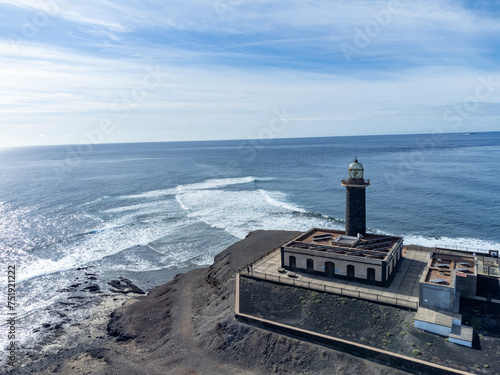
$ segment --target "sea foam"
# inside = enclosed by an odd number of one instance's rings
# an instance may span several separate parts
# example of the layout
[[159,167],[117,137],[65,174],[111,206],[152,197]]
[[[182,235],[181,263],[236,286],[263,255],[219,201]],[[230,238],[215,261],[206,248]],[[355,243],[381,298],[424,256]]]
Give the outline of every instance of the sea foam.
[[251,231],[259,229],[280,230],[305,230],[313,226],[328,227],[339,227],[334,219],[325,218],[318,215],[313,215],[306,210],[284,200],[287,195],[278,191],[268,191],[251,186],[245,190],[226,190],[224,187],[242,183],[248,183],[256,180],[252,177],[237,179],[211,180],[197,184],[187,185],[177,191],[176,199],[189,217],[197,219],[215,228],[224,229],[234,237],[242,239]]

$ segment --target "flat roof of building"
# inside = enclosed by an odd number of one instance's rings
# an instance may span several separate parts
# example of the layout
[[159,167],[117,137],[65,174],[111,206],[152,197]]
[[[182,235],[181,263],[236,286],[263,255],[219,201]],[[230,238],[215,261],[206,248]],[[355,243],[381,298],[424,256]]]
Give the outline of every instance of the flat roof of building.
[[456,269],[456,275],[460,277],[465,277],[469,274],[475,274],[475,260],[473,256],[460,255],[438,252],[434,252],[432,255],[428,265],[427,274],[425,275],[424,282],[432,284],[451,285],[453,273]]
[[284,246],[315,251],[333,253],[343,255],[382,260],[386,258],[398,244],[402,241],[402,237],[380,235],[371,233],[367,234],[361,238],[346,236],[344,231],[314,228],[299,236],[288,243]]

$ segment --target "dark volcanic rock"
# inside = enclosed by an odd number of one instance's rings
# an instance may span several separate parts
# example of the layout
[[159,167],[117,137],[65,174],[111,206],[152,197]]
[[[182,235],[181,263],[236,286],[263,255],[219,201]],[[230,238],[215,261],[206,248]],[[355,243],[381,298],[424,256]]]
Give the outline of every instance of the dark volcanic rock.
[[108,349],[102,348],[97,348],[99,349],[94,349],[90,351],[89,350],[89,355],[94,358],[99,359],[103,359],[109,351]]
[[108,281],[107,284],[115,288],[119,288],[123,286],[122,285],[120,281],[118,280],[110,280],[112,281]]
[[94,284],[84,288],[83,290],[86,291],[96,293],[94,292],[98,292],[100,291],[100,287],[98,285]]
[[[242,267],[293,237],[298,232],[256,231],[244,240],[233,245],[218,255],[210,269],[197,269],[177,277],[170,283],[156,288],[138,302],[127,304],[115,311],[108,325],[108,332],[119,340],[126,340],[144,354],[149,353],[146,359],[149,363],[163,359],[161,367],[149,371],[153,374],[159,373],[180,374],[188,373],[227,374],[241,373],[250,374],[284,373],[297,374],[330,374],[334,373],[385,374],[402,374],[402,372],[319,346],[257,328],[234,320],[234,273]],[[130,374],[140,373],[135,363],[128,362]],[[115,368],[112,362],[122,361],[126,359],[108,356],[111,368]]]
[[109,284],[111,286],[110,290],[113,292],[118,293],[128,293],[145,294],[145,292],[134,284],[128,279],[121,277],[120,276],[119,280],[112,280],[108,282],[108,286]]
[[117,341],[127,341],[135,338],[138,335],[131,334],[124,323],[125,318],[122,311],[116,311],[111,314],[110,321],[108,322],[107,329],[109,335],[117,338]]
[[[404,374],[397,370],[356,357],[265,330],[237,321],[234,317],[235,272],[255,259],[292,238],[297,232],[273,231],[255,231],[244,240],[233,245],[217,256],[213,265],[207,269],[200,268],[178,276],[168,284],[157,287],[147,295],[129,299],[119,308],[112,313],[107,325],[108,334],[101,343],[80,345],[76,350],[68,349],[61,355],[38,360],[23,369],[22,374],[34,373],[83,374],[170,374],[215,374],[219,375],[280,373],[285,374]],[[126,290],[132,286],[126,279],[120,278],[109,283],[115,290]]]

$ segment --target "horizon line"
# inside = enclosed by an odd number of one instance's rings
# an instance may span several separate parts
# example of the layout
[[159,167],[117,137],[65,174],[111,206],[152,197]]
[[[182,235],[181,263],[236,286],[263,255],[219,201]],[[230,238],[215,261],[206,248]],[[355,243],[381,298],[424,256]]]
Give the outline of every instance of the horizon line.
[[69,146],[90,145],[109,145],[130,144],[134,144],[183,143],[193,143],[216,142],[259,141],[287,140],[302,139],[340,138],[363,137],[395,136],[433,135],[438,134],[457,134],[500,133],[500,131],[464,131],[460,132],[451,132],[429,133],[402,133],[380,134],[369,134],[347,135],[310,136],[302,137],[284,137],[262,138],[245,138],[223,139],[185,140],[171,140],[153,141],[131,142],[107,142],[91,143],[93,142],[62,144],[44,144],[30,145],[8,146],[0,146],[0,150],[4,150],[21,148],[44,147]]

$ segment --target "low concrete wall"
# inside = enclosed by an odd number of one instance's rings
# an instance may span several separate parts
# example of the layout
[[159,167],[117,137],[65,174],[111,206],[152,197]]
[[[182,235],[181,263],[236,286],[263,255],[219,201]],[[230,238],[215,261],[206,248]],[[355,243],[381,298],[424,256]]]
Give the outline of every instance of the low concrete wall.
[[474,375],[470,373],[434,364],[417,359],[390,352],[334,337],[267,320],[246,314],[240,313],[239,302],[239,292],[240,276],[238,272],[235,277],[236,279],[236,291],[234,311],[235,311],[235,318],[241,321],[259,326],[272,331],[314,343],[319,344],[360,357],[417,374],[429,374],[444,375],[453,374]]
[[489,299],[484,297],[478,296],[470,297],[472,296],[467,296],[463,298],[465,298],[480,301],[493,303],[498,304],[500,304],[500,300],[496,299]]
[[470,373],[438,365],[412,358],[385,351],[344,340],[327,336],[274,322],[248,315],[239,313],[235,313],[235,317],[241,321],[252,324],[283,334],[296,338],[306,340],[310,342],[327,346],[336,350],[342,351],[359,357],[377,362],[386,365],[417,374],[434,374],[438,375],[445,374],[462,374],[473,375]]
[[437,324],[421,321],[416,319],[414,325],[416,329],[417,328],[427,331],[431,332],[447,337],[451,331],[451,327],[442,326]]
[[300,280],[281,275],[272,275],[254,271],[249,274],[242,274],[243,277],[259,279],[280,285],[287,285],[324,292],[328,293],[357,298],[382,304],[392,305],[401,308],[407,308],[413,310],[418,310],[418,302],[410,300],[407,298],[394,297],[375,293],[368,293],[365,291],[360,291],[346,287],[339,287],[327,285],[324,283],[318,283]]
[[448,341],[459,345],[465,346],[471,348],[472,348],[472,342],[464,341],[466,340],[461,340],[450,337]]

